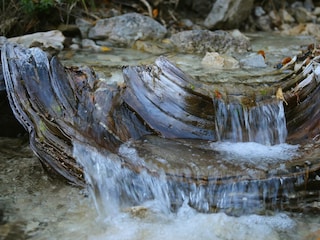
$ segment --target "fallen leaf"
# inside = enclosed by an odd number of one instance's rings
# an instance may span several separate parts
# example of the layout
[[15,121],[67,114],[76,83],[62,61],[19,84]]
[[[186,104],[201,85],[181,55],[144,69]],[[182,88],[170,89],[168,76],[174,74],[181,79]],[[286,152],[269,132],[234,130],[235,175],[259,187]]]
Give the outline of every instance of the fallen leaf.
[[276,94],[276,98],[285,102],[286,105],[288,105],[288,104],[284,97],[283,92],[281,87],[280,86],[277,90]]

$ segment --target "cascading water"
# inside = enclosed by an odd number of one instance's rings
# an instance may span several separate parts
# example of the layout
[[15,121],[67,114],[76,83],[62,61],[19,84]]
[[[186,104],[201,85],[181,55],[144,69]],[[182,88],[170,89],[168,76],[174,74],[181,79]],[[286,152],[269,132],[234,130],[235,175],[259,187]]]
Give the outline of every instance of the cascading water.
[[254,107],[248,108],[239,103],[231,103],[227,104],[223,100],[218,99],[213,101],[214,106],[216,110],[216,117],[215,121],[217,138],[222,141],[243,142],[255,142],[267,145],[277,144],[285,142],[287,136],[286,121],[284,111],[283,103],[282,101],[258,105]]
[[[118,155],[109,153],[101,154],[93,147],[74,142],[74,154],[77,158],[77,161],[83,166],[85,174],[85,178],[94,200],[95,205],[99,213],[104,216],[117,214],[121,208],[123,208],[134,205],[138,205],[149,200],[153,200],[155,202],[154,207],[164,213],[168,213],[170,210],[170,203],[168,195],[169,191],[166,179],[164,173],[158,172],[157,177],[153,176],[145,171],[140,172],[139,174],[135,173],[129,169],[122,166],[123,162]],[[134,149],[127,149],[126,153],[131,155],[131,159],[138,164],[143,164],[143,160],[136,155]]]
[[[185,142],[177,144],[176,140],[167,140],[156,137],[143,139],[138,145],[129,141],[121,146],[117,155],[109,153],[103,153],[92,147],[74,141],[74,155],[84,169],[86,180],[90,188],[98,212],[105,216],[115,214],[128,206],[141,205],[163,213],[167,213],[180,207],[185,203],[202,212],[211,212],[220,210],[246,213],[260,211],[266,206],[266,202],[276,204],[280,186],[288,190],[282,194],[288,196],[293,189],[293,185],[284,179],[273,178],[270,171],[267,180],[250,180],[252,179],[267,178],[259,176],[268,173],[269,164],[279,163],[273,172],[282,171],[282,164],[296,155],[298,147],[284,144],[287,132],[283,106],[282,102],[258,106],[248,109],[239,104],[225,104],[219,100],[214,102],[217,114],[216,123],[216,131],[222,141],[214,142],[201,142],[197,148],[200,153],[196,153],[194,143]],[[144,151],[150,148],[149,154]],[[237,175],[237,171],[244,174]],[[231,174],[229,168],[233,169]]]

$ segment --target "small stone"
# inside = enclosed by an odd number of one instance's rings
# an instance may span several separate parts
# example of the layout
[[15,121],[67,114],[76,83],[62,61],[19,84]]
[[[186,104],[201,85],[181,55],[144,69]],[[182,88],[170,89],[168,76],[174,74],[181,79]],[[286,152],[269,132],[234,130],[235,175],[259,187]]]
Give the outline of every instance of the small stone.
[[219,53],[215,52],[207,52],[205,56],[202,60],[202,65],[206,67],[210,67],[218,69],[232,69],[239,68],[239,62],[235,59],[232,57],[224,55],[220,55]]
[[182,19],[181,22],[182,25],[190,29],[192,28],[194,24],[193,23],[190,19]]
[[304,3],[304,8],[308,10],[308,11],[312,11],[315,7],[313,1],[314,0],[305,0]]
[[97,45],[96,44],[93,40],[89,39],[83,39],[82,42],[82,48],[91,50],[98,51],[100,50],[100,47]]
[[254,13],[256,17],[260,17],[266,14],[266,13],[262,7],[261,6],[257,6],[256,8],[255,6]]
[[313,12],[313,15],[318,16],[320,16],[320,7],[316,7]]
[[294,23],[295,21],[295,19],[290,15],[286,9],[280,9],[279,12],[280,16],[284,23]]
[[262,68],[267,67],[264,57],[262,55],[254,53],[255,54],[251,54],[243,59],[240,60],[240,65],[244,68]]
[[264,15],[260,17],[255,21],[256,27],[258,30],[267,31],[271,31],[271,17],[268,15]]
[[313,17],[310,12],[309,12],[303,7],[297,7],[299,8],[294,8],[293,11],[293,15],[296,20],[298,23],[302,23],[311,22],[313,19]]
[[133,207],[132,207],[126,210],[130,213],[130,215],[133,217],[140,218],[142,219],[147,217],[149,211],[148,208],[147,208],[143,206],[135,206]]
[[90,21],[82,18],[77,18],[75,21],[81,33],[81,35],[83,39],[88,38],[88,33],[90,29],[94,24]]
[[224,58],[219,55],[219,53],[215,52],[207,52],[205,56],[202,60],[201,62],[203,66],[210,67],[220,69],[224,68]]
[[73,50],[79,50],[80,48],[81,47],[77,44],[74,43],[70,45],[69,48]]

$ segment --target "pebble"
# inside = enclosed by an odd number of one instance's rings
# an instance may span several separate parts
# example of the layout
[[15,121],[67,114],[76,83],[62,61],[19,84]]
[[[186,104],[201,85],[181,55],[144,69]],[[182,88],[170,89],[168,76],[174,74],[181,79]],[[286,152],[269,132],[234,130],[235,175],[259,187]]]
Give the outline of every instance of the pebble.
[[208,67],[210,67],[218,69],[234,69],[239,68],[239,62],[234,58],[230,56],[224,55],[220,55],[219,53],[215,52],[207,52],[205,56],[202,60],[201,62],[203,66]]
[[263,68],[267,67],[264,57],[262,55],[255,53],[253,53],[240,60],[240,63],[241,67],[246,68]]

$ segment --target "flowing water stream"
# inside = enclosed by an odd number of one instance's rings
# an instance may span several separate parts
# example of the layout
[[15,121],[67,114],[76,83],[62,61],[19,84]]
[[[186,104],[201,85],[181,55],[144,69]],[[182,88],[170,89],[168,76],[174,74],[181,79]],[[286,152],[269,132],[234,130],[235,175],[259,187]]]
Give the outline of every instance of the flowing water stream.
[[[288,190],[282,194],[289,196],[295,194],[291,186],[286,184],[285,179],[265,182],[261,184],[243,182],[220,185],[212,180],[210,187],[192,183],[178,183],[174,180],[168,181],[168,172],[175,176],[197,176],[206,172],[212,176],[221,176],[232,166],[236,172],[244,172],[249,176],[257,176],[267,169],[276,172],[282,170],[284,164],[299,155],[301,149],[309,146],[290,145],[285,143],[287,132],[282,102],[256,106],[249,109],[240,104],[215,100],[212,105],[217,113],[215,130],[220,142],[173,140],[147,137],[138,142],[127,142],[120,147],[118,154],[107,153],[75,141],[73,153],[77,160],[84,168],[88,188],[82,189],[72,186],[49,176],[43,171],[39,162],[29,149],[27,139],[23,138],[12,139],[0,138],[0,239],[112,239],[116,240],[184,239],[320,239],[320,219],[318,215],[320,206],[319,196],[310,204],[306,205],[305,212],[296,212],[274,207],[277,200],[276,194],[281,184]],[[264,49],[268,54],[267,59],[270,63],[268,69],[252,70],[220,71],[201,67],[201,56],[174,54],[166,54],[169,59],[191,75],[202,79],[224,83],[228,81],[230,88],[246,88],[243,79],[249,75],[258,76],[247,81],[273,81],[272,76],[259,77],[256,71],[260,73],[271,71],[273,63],[285,56],[297,54],[301,44],[309,44],[313,39],[306,37],[298,37],[264,36],[252,35],[253,50]],[[94,67],[106,81],[118,82],[122,80],[120,65],[135,65],[154,62],[156,55],[115,48],[113,52],[101,54],[84,52],[74,54],[71,59],[65,59],[64,64],[87,64]],[[142,170],[138,173],[121,165],[124,160],[128,163],[141,166]],[[181,168],[181,162],[188,162],[187,167]],[[270,207],[265,206],[265,199],[271,202]],[[270,165],[277,167],[269,169]],[[145,149],[151,149],[148,153]]]

